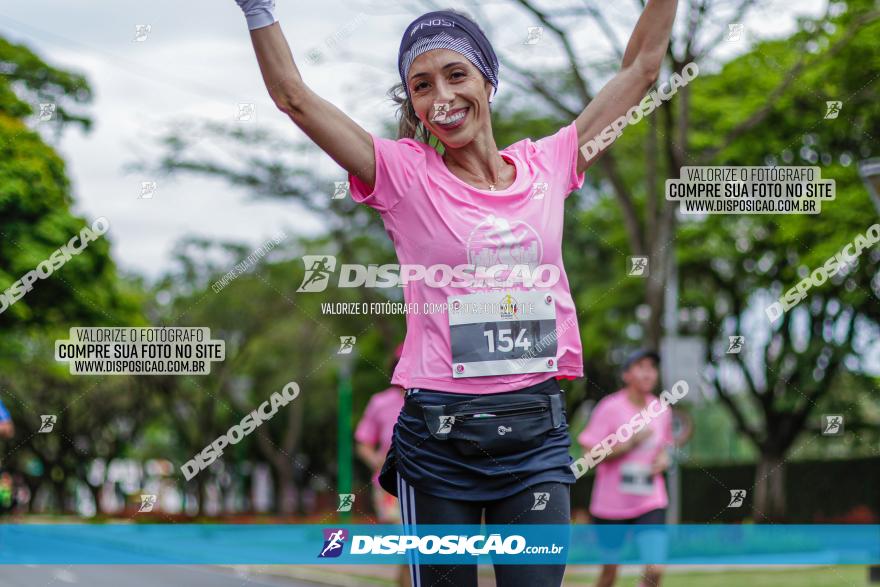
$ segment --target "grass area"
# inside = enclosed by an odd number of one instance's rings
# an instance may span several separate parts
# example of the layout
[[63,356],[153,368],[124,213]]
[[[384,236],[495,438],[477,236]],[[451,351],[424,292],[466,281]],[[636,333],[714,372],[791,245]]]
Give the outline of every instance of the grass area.
[[[772,566],[762,570],[719,572],[694,572],[685,574],[669,573],[663,578],[662,587],[839,587],[867,587],[868,572],[866,566],[827,566],[823,567],[773,570]],[[569,587],[585,586],[594,584],[595,575],[574,574],[570,576],[567,572],[564,586]],[[616,587],[636,587],[638,583],[638,576],[623,576],[618,579]]]

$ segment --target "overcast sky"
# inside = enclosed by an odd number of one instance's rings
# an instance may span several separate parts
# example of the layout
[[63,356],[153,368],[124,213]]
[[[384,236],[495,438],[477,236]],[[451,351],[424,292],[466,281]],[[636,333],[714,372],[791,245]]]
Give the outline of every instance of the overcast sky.
[[[257,125],[266,125],[292,142],[305,140],[304,135],[270,102],[260,77],[243,16],[233,0],[153,0],[146,2],[107,0],[32,0],[0,3],[0,34],[14,42],[24,43],[52,65],[84,73],[96,95],[89,111],[96,125],[89,134],[69,129],[57,146],[66,162],[74,187],[75,211],[87,218],[108,217],[114,257],[120,267],[156,278],[167,266],[177,240],[188,235],[237,240],[257,246],[282,229],[290,235],[320,231],[320,220],[287,203],[250,200],[247,194],[218,182],[186,176],[171,180],[126,173],[122,167],[151,146],[151,138],[170,121],[180,119],[232,122],[238,103],[256,103]],[[420,12],[400,0],[378,2],[329,0],[278,0],[277,14],[306,82],[318,93],[335,104],[372,132],[380,132],[382,120],[392,120],[392,107],[383,100],[385,90],[397,81],[396,54],[402,30]],[[508,0],[481,3],[477,11],[459,2],[440,2],[439,7],[460,7],[475,14],[490,36],[503,65],[499,100],[513,91],[504,85],[504,59],[531,59],[530,63],[551,62],[559,53],[552,41],[537,47],[523,46],[528,26],[539,25]],[[745,21],[746,37],[787,34],[794,29],[794,14],[819,15],[826,3],[818,0],[772,2]],[[601,35],[585,21],[571,21],[579,54],[587,61],[602,53]],[[637,16],[629,2],[593,2],[606,10],[624,41]],[[322,153],[313,161],[329,179],[345,180],[345,173]],[[138,199],[142,180],[157,180],[158,188],[152,199]],[[323,49],[325,62],[311,66],[304,57],[313,48]],[[135,25],[151,25],[145,41],[135,42]],[[745,50],[747,43],[721,46],[721,56]],[[337,34],[339,47],[329,50],[325,40]],[[565,3],[555,1],[546,5],[560,10]]]

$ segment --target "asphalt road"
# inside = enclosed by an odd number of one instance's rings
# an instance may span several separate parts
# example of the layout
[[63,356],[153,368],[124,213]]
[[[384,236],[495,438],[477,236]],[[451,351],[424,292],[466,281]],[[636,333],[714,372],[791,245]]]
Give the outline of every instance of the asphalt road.
[[289,579],[272,578],[209,566],[125,565],[76,565],[54,566],[20,565],[0,565],[0,587],[64,587],[68,585],[79,585],[90,587],[312,587],[316,584]]

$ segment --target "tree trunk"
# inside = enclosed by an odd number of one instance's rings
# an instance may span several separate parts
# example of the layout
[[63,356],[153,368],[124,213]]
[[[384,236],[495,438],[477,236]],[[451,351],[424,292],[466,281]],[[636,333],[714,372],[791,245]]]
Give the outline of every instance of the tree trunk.
[[[676,210],[679,204],[666,201],[659,193],[651,197],[657,188],[655,164],[652,160],[647,178],[648,186],[649,208],[654,216],[646,218],[647,253],[649,257],[649,274],[646,286],[645,302],[651,310],[643,338],[644,345],[659,351],[664,331],[664,315],[666,292],[675,258],[675,246],[674,239],[677,227]],[[680,175],[680,169],[686,159],[687,136],[689,122],[686,97],[686,88],[682,88],[683,100],[676,100],[660,113],[666,133],[664,137],[664,149],[667,161],[668,179],[677,179]],[[654,145],[649,144],[649,156],[654,157]],[[678,117],[674,115],[672,108],[676,105],[679,109]],[[681,64],[673,63],[673,68],[679,70]],[[675,331],[666,334],[675,335]]]
[[86,481],[85,484],[89,491],[95,504],[95,511],[96,515],[100,515],[104,513],[104,509],[100,497],[100,486],[96,487],[92,485]]
[[201,517],[205,514],[206,488],[205,479],[203,475],[199,475],[197,482],[197,511],[196,516]]
[[644,345],[654,350],[659,350],[663,332],[663,317],[668,276],[666,269],[668,265],[667,250],[652,253],[649,263],[649,276],[646,289],[645,300],[650,309],[650,315],[646,325],[646,330],[644,334]]
[[758,464],[756,473],[755,494],[753,504],[753,514],[755,522],[780,522],[786,514],[785,489],[785,461],[783,457],[772,453],[762,453]]
[[278,459],[273,468],[276,476],[276,502],[279,514],[286,515],[291,515],[297,513],[297,490],[294,478],[293,469],[292,465],[285,459]]
[[36,495],[41,483],[39,477],[33,477],[29,475],[24,475],[24,484],[27,486],[29,494],[29,499],[27,506],[26,513],[31,514],[36,513],[34,507]]
[[65,492],[65,483],[63,479],[59,481],[53,480],[51,484],[52,489],[53,503],[56,512],[63,514],[69,513],[67,509],[67,502]]

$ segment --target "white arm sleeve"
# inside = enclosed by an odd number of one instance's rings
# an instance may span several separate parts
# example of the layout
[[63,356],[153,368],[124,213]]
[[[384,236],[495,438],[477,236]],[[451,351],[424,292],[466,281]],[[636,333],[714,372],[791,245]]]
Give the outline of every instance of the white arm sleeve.
[[278,20],[274,17],[275,0],[236,0],[236,2],[245,14],[249,30],[253,30],[271,25]]

